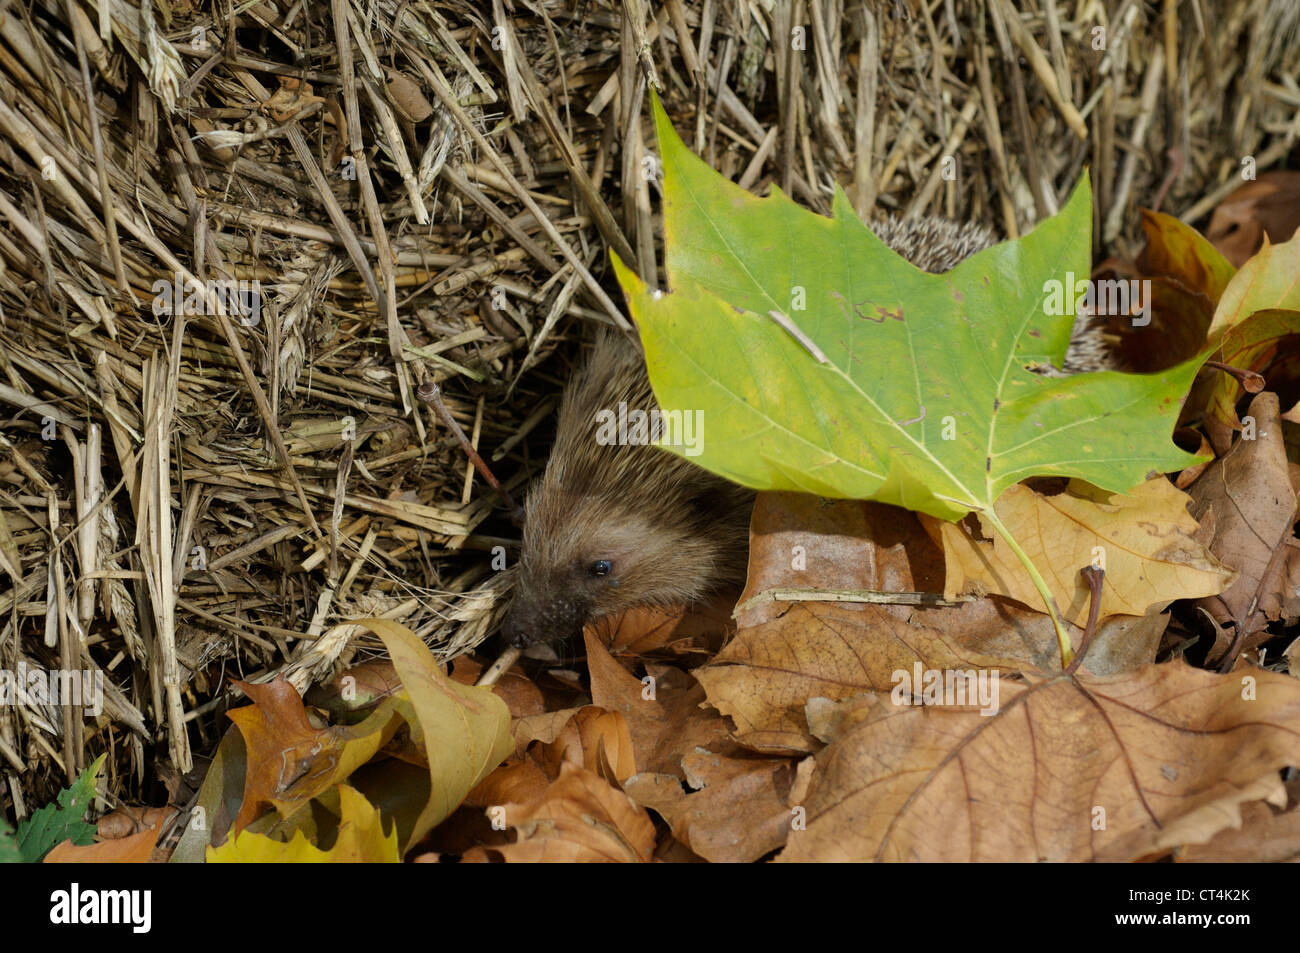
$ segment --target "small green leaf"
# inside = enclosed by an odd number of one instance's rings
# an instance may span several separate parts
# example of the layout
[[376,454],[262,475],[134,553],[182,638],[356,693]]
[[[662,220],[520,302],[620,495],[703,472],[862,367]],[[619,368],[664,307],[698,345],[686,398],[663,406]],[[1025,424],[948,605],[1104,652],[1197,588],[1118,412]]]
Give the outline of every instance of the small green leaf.
[[58,793],[56,804],[45,805],[19,824],[16,837],[17,845],[24,861],[38,862],[56,845],[68,839],[80,847],[92,843],[96,830],[95,826],[86,822],[84,816],[93,801],[98,772],[107,757],[102,754],[93,764],[86,768],[70,787]]

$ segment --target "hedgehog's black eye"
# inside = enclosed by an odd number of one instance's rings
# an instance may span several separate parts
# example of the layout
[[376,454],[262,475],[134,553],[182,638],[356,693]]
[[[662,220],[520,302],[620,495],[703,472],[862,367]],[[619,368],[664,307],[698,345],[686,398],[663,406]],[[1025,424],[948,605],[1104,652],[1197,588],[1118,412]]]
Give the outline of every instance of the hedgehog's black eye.
[[589,571],[592,576],[601,577],[608,575],[612,570],[612,564],[609,560],[601,559],[593,562],[589,567]]

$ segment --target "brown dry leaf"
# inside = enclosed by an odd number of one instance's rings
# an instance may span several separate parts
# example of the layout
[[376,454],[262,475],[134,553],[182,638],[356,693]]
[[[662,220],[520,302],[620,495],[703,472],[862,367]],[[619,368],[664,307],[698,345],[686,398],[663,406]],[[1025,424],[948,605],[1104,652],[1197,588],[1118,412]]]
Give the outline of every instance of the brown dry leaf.
[[[793,587],[834,590],[874,590],[884,592],[941,592],[944,578],[943,554],[922,528],[914,512],[875,502],[831,500],[802,493],[758,493],[751,522],[751,543],[747,583],[735,616],[742,627],[774,618],[784,612],[785,605],[753,601],[763,591],[774,588]],[[911,605],[884,606],[888,613],[905,620],[913,613]]]
[[1289,240],[1300,225],[1300,171],[1271,170],[1263,173],[1255,180],[1244,184],[1226,196],[1212,214],[1206,236],[1229,262],[1238,268],[1260,249],[1265,234],[1273,245]]
[[[1023,485],[1012,486],[998,499],[995,510],[1045,578],[1063,618],[1078,625],[1087,620],[1091,593],[1079,570],[1100,560],[1106,574],[1102,590],[1100,618],[1118,614],[1142,616],[1177,599],[1214,595],[1224,591],[1235,575],[1193,537],[1198,525],[1187,510],[1188,496],[1159,476],[1124,494],[1108,494],[1079,481],[1071,481],[1065,492],[1046,497]],[[982,523],[985,539],[974,539],[963,524],[926,519],[942,536],[948,567],[946,594],[953,599],[960,593],[998,593],[1035,608],[1042,601],[1025,570],[1004,539]]]
[[1257,669],[1245,675],[1215,675],[1175,661],[1105,678],[1060,675],[1032,679],[1030,683],[999,682],[999,712],[986,718],[975,708],[894,705],[888,695],[870,693],[844,703],[815,705],[813,721],[828,747],[816,755],[819,772],[807,800],[807,827],[793,831],[779,860],[1060,861],[1125,861],[1204,841],[1235,820],[1236,804],[1276,796],[1280,767],[1300,764],[1300,684],[1290,677]]
[[512,723],[512,733],[516,742],[517,754],[521,755],[534,740],[549,744],[555,740],[579,708],[568,708],[514,719]]
[[[797,493],[759,493],[752,518],[748,580],[736,614],[741,629],[711,663],[694,671],[708,695],[708,702],[736,723],[740,743],[766,753],[808,752],[820,747],[807,729],[803,705],[814,696],[842,698],[873,688],[889,689],[893,670],[911,666],[918,656],[906,647],[923,634],[928,642],[941,640],[937,630],[924,625],[968,621],[951,641],[961,647],[942,654],[945,660],[965,659],[986,629],[1004,630],[998,607],[986,600],[954,610],[917,610],[914,606],[812,601],[793,603],[760,598],[763,591],[788,587],[829,590],[928,591],[937,594],[943,582],[942,553],[911,511],[879,503],[828,499]],[[1048,661],[1056,651],[1050,620],[1039,616],[1047,625],[1009,640],[1020,658]],[[918,632],[908,621],[919,618],[924,620]]]
[[[753,519],[749,580],[738,614],[741,630],[710,664],[695,670],[712,704],[735,721],[740,743],[767,753],[811,752],[820,746],[807,730],[805,704],[816,697],[843,699],[863,691],[890,691],[898,671],[910,672],[918,661],[929,668],[1051,669],[1060,657],[1049,617],[1001,599],[983,599],[956,607],[926,607],[845,602],[783,602],[755,598],[762,590],[796,587],[848,590],[933,591],[942,583],[942,555],[913,513],[880,504],[827,500],[795,494],[759,494]],[[1167,618],[1154,612],[1144,617],[1116,617],[1101,626],[1084,662],[1095,674],[1127,671],[1152,661]]]
[[1283,620],[1289,625],[1300,619],[1300,539],[1291,536],[1283,541],[1284,551],[1261,593],[1260,608],[1270,621]]
[[1286,786],[1291,805],[1254,802],[1242,805],[1240,826],[1222,830],[1206,843],[1188,846],[1176,852],[1174,860],[1184,863],[1257,863],[1300,862],[1300,807],[1297,802],[1300,791],[1300,780],[1294,780]]
[[414,123],[421,123],[433,113],[433,107],[424,95],[418,82],[404,72],[386,67],[387,89],[391,102],[400,115],[407,120]]
[[895,672],[911,672],[915,664],[942,669],[998,669],[1013,671],[1024,666],[1022,661],[981,654],[957,643],[948,633],[898,620],[883,606],[866,604],[805,602],[792,605],[782,617],[741,629],[713,662],[694,673],[706,690],[709,702],[736,723],[736,740],[754,750],[776,753],[810,752],[819,747],[808,728],[804,707],[811,698],[846,699],[866,691],[889,692],[897,682]]
[[1218,624],[1230,628],[1248,649],[1253,643],[1249,637],[1263,631],[1267,618],[1261,606],[1266,602],[1275,619],[1284,600],[1283,572],[1297,504],[1284,447],[1277,395],[1263,391],[1251,401],[1249,415],[1255,418],[1256,440],[1238,439],[1227,454],[1214,462],[1189,490],[1192,500],[1192,515],[1203,524],[1197,536],[1218,559],[1239,572],[1238,580],[1219,595],[1199,600],[1197,605],[1203,607]]
[[548,787],[542,796],[524,803],[505,804],[501,807],[504,822],[519,833],[516,843],[488,848],[476,848],[463,855],[466,862],[487,862],[493,853],[510,862],[649,862],[656,846],[654,826],[645,810],[594,773],[567,762],[562,765],[560,777]]
[[[789,603],[751,598],[767,590],[789,587],[941,594],[945,573],[941,548],[923,527],[916,513],[884,504],[855,501],[834,501],[793,493],[759,493],[754,511],[748,585],[735,614],[743,627],[774,619],[788,612]],[[951,643],[981,654],[1049,671],[1059,663],[1059,650],[1052,622],[1044,613],[995,596],[951,607],[882,604],[879,608],[895,618],[944,632]],[[1143,618],[1117,617],[1101,620],[1084,663],[1095,674],[1113,674],[1153,662],[1168,617],[1152,612]],[[1073,642],[1080,643],[1082,628],[1070,626]]]
[[[1270,621],[1283,620],[1288,626],[1300,619],[1300,540],[1292,533],[1284,541],[1285,550],[1276,561],[1275,574],[1271,572],[1260,601],[1260,607]],[[1288,469],[1292,490],[1297,498],[1298,515],[1300,515],[1300,465],[1289,463]]]
[[273,806],[286,818],[302,805],[345,778],[367,761],[391,739],[401,724],[397,699],[387,699],[369,716],[358,725],[317,728],[310,723],[301,698],[288,680],[281,677],[268,684],[235,683],[255,704],[226,713],[238,728],[246,746],[244,796],[230,833],[239,832],[263,812],[267,805]]
[[639,658],[654,654],[694,657],[702,660],[721,646],[729,632],[735,628],[730,616],[738,594],[733,590],[720,594],[699,606],[685,607],[637,607],[620,614],[599,618],[588,624],[588,628],[614,656]]
[[1176,487],[1181,490],[1185,490],[1213,463],[1216,456],[1214,449],[1208,438],[1197,429],[1183,427],[1174,433],[1174,442],[1183,449],[1205,459],[1205,462],[1190,466],[1179,472],[1174,481]]
[[526,803],[544,795],[545,790],[553,780],[531,757],[518,761],[513,761],[498,767],[466,795],[464,806],[487,807],[509,803]]
[[1294,677],[1300,678],[1300,637],[1290,643],[1283,651],[1282,655],[1286,659],[1287,671]]
[[269,115],[278,123],[286,123],[307,106],[314,103],[324,103],[325,99],[315,95],[311,84],[294,77],[283,76],[278,78],[280,86],[272,95],[261,104],[261,110]]
[[689,674],[668,665],[648,664],[646,679],[638,679],[619,664],[588,630],[586,639],[592,698],[595,704],[611,712],[620,712],[625,717],[635,753],[636,771],[669,774],[680,778],[684,776],[682,757],[700,747],[716,751],[727,751],[733,748],[725,721],[718,713],[701,707],[705,700],[705,689]]
[[554,778],[559,776],[561,765],[566,762],[581,766],[604,777],[606,764],[614,773],[605,779],[617,784],[637,772],[633,743],[627,722],[622,714],[593,705],[584,707],[574,712],[553,740],[533,750],[533,756],[547,777]]
[[[513,667],[504,673],[491,687],[492,692],[504,701],[512,718],[516,719],[544,714],[545,702],[538,686],[517,668]],[[451,679],[460,684],[474,686],[485,667],[465,654],[452,661]]]
[[174,808],[150,808],[142,812],[120,810],[101,818],[97,824],[97,842],[80,847],[67,840],[55,846],[43,859],[43,863],[148,863],[153,859],[157,841],[162,829],[177,813]]
[[[994,657],[1016,662],[1017,667],[1050,671],[1059,667],[1060,655],[1053,624],[1047,615],[1001,597],[989,597],[961,605],[959,609],[918,609],[912,617],[915,622],[944,632],[951,643]],[[1155,660],[1161,637],[1168,623],[1168,613],[1152,612],[1142,617],[1116,616],[1101,620],[1081,664],[1095,675],[1115,674],[1136,669]],[[1072,643],[1077,649],[1082,641],[1083,629],[1067,623]]]
[[1147,243],[1133,265],[1112,258],[1100,264],[1093,274],[1093,279],[1143,280],[1149,282],[1149,311],[1144,322],[1135,322],[1127,315],[1094,315],[1089,321],[1089,332],[1105,343],[1106,366],[1135,373],[1146,373],[1167,369],[1197,354],[1203,348],[1216,304],[1235,270],[1199,233],[1172,216],[1143,209],[1141,222]]
[[751,757],[736,758],[699,750],[683,759],[688,783],[697,790],[687,795],[676,777],[660,774],[636,774],[623,786],[627,794],[639,803],[656,811],[668,822],[675,837],[702,858],[712,862],[753,862],[783,845],[790,827],[791,811],[787,801],[795,773],[789,760]]

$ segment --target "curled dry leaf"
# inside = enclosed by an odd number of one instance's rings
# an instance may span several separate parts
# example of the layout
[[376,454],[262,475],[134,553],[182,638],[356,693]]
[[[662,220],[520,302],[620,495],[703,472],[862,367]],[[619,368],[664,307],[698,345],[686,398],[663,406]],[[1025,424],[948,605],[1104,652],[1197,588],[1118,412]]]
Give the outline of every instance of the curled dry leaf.
[[1194,453],[1205,461],[1186,468],[1179,472],[1174,482],[1178,489],[1185,490],[1211,465],[1216,457],[1213,447],[1206,436],[1199,431],[1192,428],[1180,428],[1174,435],[1175,442],[1185,449],[1191,450],[1195,447]]
[[1168,368],[1199,353],[1206,344],[1206,335],[1218,300],[1235,270],[1198,232],[1170,215],[1142,209],[1142,225],[1147,244],[1132,266],[1112,259],[1101,264],[1093,275],[1094,280],[1143,281],[1138,298],[1144,311],[1139,321],[1119,309],[1105,308],[1109,315],[1095,315],[1091,321],[1092,333],[1100,333],[1106,346],[1107,366],[1142,374]]
[[534,759],[526,758],[499,766],[468,794],[464,803],[469,806],[488,807],[509,803],[524,803],[543,796],[547,787],[554,779],[546,774]]
[[501,763],[512,750],[509,713],[504,702],[489,689],[461,685],[448,678],[423,642],[407,628],[386,619],[368,619],[358,621],[382,639],[406,690],[413,713],[412,738],[418,734],[427,755],[430,785],[428,800],[420,812],[403,847],[403,853],[457,807],[472,788]]
[[317,728],[310,722],[299,694],[283,676],[268,684],[235,683],[254,704],[229,711],[228,715],[238,728],[246,746],[244,795],[232,831],[240,831],[261,814],[266,806],[273,806],[286,818],[304,804],[344,779],[373,756],[393,736],[401,722],[393,699],[387,699],[359,725]]
[[596,705],[611,712],[620,712],[625,718],[632,741],[637,771],[668,774],[680,778],[685,776],[681,758],[700,747],[715,751],[734,750],[725,721],[718,713],[701,707],[706,698],[704,688],[689,674],[668,665],[647,665],[647,678],[639,680],[616,661],[588,630],[586,639],[592,698]]
[[424,95],[419,84],[412,77],[398,70],[387,68],[385,72],[390,101],[403,118],[414,123],[421,123],[433,113],[433,107]]
[[505,804],[500,808],[504,822],[518,832],[518,842],[486,849],[477,848],[466,853],[463,859],[470,862],[487,862],[493,853],[510,862],[648,862],[652,857],[655,845],[654,825],[643,808],[591,771],[566,762],[561,767],[560,777],[548,787],[542,796],[524,803]]
[[[539,688],[516,667],[510,667],[490,686],[493,693],[504,701],[512,718],[517,719],[543,714],[545,710],[545,701]],[[451,680],[463,685],[477,685],[485,667],[468,656],[460,656],[452,662]]]
[[1300,172],[1284,170],[1272,170],[1262,173],[1256,180],[1245,183],[1227,195],[1213,212],[1205,235],[1232,265],[1240,267],[1259,249],[1265,236],[1274,244],[1289,240],[1300,225]]
[[1109,678],[1057,675],[1023,683],[1000,681],[998,713],[987,717],[972,707],[898,706],[886,694],[867,694],[818,713],[817,725],[829,747],[815,755],[819,769],[807,802],[807,829],[792,831],[780,860],[1061,861],[1125,861],[1168,850],[1171,829],[1183,844],[1203,842],[1236,818],[1234,804],[1275,796],[1281,767],[1300,764],[1300,683],[1287,676],[1256,669],[1241,677],[1211,674],[1176,661]]
[[1198,232],[1175,217],[1164,213],[1143,209],[1141,213],[1141,223],[1147,242],[1137,261],[1138,269],[1144,276],[1170,278],[1189,291],[1202,297],[1212,311],[1237,270]]
[[1220,594],[1197,601],[1213,618],[1243,640],[1264,629],[1266,621],[1265,604],[1276,619],[1287,593],[1283,591],[1284,575],[1297,502],[1292,487],[1275,393],[1263,392],[1251,401],[1249,415],[1255,419],[1254,439],[1239,439],[1227,454],[1214,462],[1190,489],[1193,515],[1203,524],[1198,536],[1220,560],[1239,572],[1237,580]]
[[636,772],[634,749],[626,718],[619,712],[611,711],[593,705],[581,708],[574,712],[552,741],[533,751],[536,761],[548,777],[557,778],[563,763],[572,763],[605,777],[605,768],[611,769],[612,775],[606,779],[618,784]]
[[1290,808],[1284,811],[1271,802],[1258,801],[1242,805],[1240,826],[1223,829],[1205,844],[1188,846],[1175,854],[1175,861],[1185,863],[1259,863],[1300,862],[1300,813],[1293,799]]
[[[1198,524],[1187,511],[1189,497],[1160,476],[1124,494],[1107,494],[1074,480],[1064,492],[1047,497],[1021,484],[1008,489],[997,502],[996,511],[1034,563],[1042,568],[1064,619],[1080,625],[1088,618],[1091,592],[1079,570],[1098,563],[1105,571],[1099,618],[1120,614],[1143,617],[1152,609],[1160,610],[1176,599],[1216,595],[1234,580],[1234,573],[1193,537]],[[994,592],[1035,607],[1040,600],[1022,564],[1002,538],[986,530],[984,539],[972,538],[965,525],[930,521],[943,540],[947,563],[946,593],[951,599],[964,592]]]

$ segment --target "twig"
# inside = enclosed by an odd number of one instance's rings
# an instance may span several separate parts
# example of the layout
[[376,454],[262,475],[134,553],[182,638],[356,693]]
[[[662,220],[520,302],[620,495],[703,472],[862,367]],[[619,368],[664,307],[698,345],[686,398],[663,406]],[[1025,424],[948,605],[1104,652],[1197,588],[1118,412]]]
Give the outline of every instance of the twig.
[[486,463],[479,454],[445,405],[439,385],[430,378],[420,384],[416,394],[421,400],[431,405],[440,420],[452,433],[471,462],[500,498],[510,512],[512,520],[518,525],[522,524],[524,512],[506,489],[502,486]]

